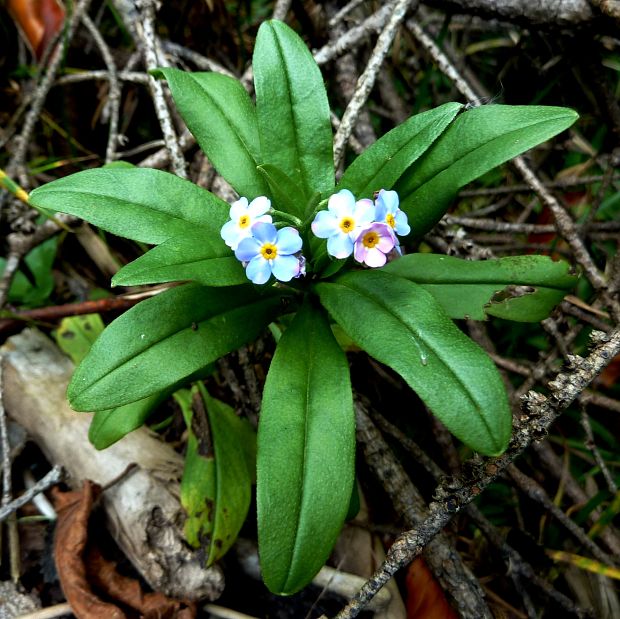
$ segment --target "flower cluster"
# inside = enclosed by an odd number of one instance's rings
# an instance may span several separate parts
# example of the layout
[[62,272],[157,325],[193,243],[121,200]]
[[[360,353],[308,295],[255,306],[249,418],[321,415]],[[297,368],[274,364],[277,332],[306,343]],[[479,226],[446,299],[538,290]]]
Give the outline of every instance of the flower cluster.
[[[399,196],[395,191],[379,190],[374,201],[367,199],[356,200],[352,193],[345,188],[329,198],[326,210],[318,211],[311,225],[312,232],[318,237],[327,240],[327,252],[335,258],[343,259],[353,255],[356,261],[371,267],[381,267],[386,263],[388,254],[393,251],[400,253],[398,235],[407,235],[410,231],[407,216],[399,207]],[[230,219],[221,229],[221,237],[244,265],[247,277],[255,284],[265,284],[273,275],[278,281],[286,282],[305,274],[305,258],[301,253],[302,239],[297,229],[289,226],[278,229],[272,220],[270,199],[260,196],[249,202],[244,196],[232,204],[229,211]]]
[[271,207],[270,199],[260,195],[248,204],[247,198],[243,197],[231,205],[229,215],[231,219],[221,229],[221,237],[234,252],[236,257],[244,263],[247,277],[255,284],[264,284],[273,276],[280,281],[286,282],[305,273],[305,261],[299,252],[302,248],[302,240],[297,229],[290,227],[284,227],[279,230],[273,225],[271,215],[267,214]]
[[327,252],[335,258],[346,258],[353,254],[355,260],[371,267],[381,267],[386,263],[388,254],[393,250],[400,252],[397,235],[407,235],[410,231],[407,216],[399,207],[399,198],[395,191],[382,189],[378,193],[374,202],[369,199],[356,200],[353,194],[345,189],[331,196],[326,210],[318,212],[311,226],[313,233],[320,238],[327,239]]

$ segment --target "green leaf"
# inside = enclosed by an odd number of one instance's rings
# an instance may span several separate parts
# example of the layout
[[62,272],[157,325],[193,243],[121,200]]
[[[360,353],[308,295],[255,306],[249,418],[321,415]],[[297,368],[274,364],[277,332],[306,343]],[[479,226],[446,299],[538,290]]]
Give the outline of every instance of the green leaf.
[[212,288],[189,284],[174,288],[142,302],[112,322],[94,344],[89,354],[76,370],[68,389],[68,397],[74,409],[87,411],[100,410],[122,405],[153,395],[189,378],[215,360],[256,337],[279,312],[284,292],[271,289],[259,294],[250,285],[225,288]]
[[552,310],[577,283],[578,277],[569,273],[570,265],[564,261],[556,262],[546,256],[518,256],[482,261],[468,261],[453,257],[431,254],[411,254],[395,260],[384,267],[383,271],[416,282],[432,294],[451,318],[469,318],[477,320],[484,320],[491,315],[522,322],[537,322],[547,317]]
[[275,166],[287,174],[304,192],[304,203],[316,192],[331,191],[334,185],[333,152],[329,105],[320,71],[305,44],[293,30],[280,21],[266,21],[260,26],[253,57],[253,64],[258,122],[263,162]]
[[[52,238],[45,241],[30,251],[24,259],[25,266],[16,272],[8,292],[8,299],[11,303],[33,307],[44,304],[54,289],[54,280],[52,268],[56,255],[58,239]],[[0,277],[6,265],[6,260],[0,257]],[[25,275],[26,269],[29,273],[30,278]]]
[[[88,434],[90,442],[98,449],[104,449],[122,438],[130,432],[142,426],[152,411],[164,399],[166,393],[153,395],[138,401],[114,409],[97,411],[92,418]],[[83,360],[98,337],[104,330],[104,325],[99,314],[89,314],[78,316],[68,317],[63,319],[55,335],[57,343],[63,352],[70,356],[73,362],[77,364]]]
[[140,400],[121,406],[112,409],[95,411],[89,427],[88,439],[96,449],[103,450],[118,441],[131,432],[141,427],[147,420],[156,407],[169,395],[169,389],[146,397]]
[[159,68],[153,74],[165,77],[168,83],[177,108],[201,148],[218,171],[240,195],[250,199],[267,193],[267,187],[256,168],[261,162],[256,110],[246,90],[240,82],[230,77],[215,73],[191,73],[172,68]]
[[89,314],[67,317],[63,318],[58,329],[55,334],[57,344],[62,351],[70,357],[74,364],[80,363],[88,353],[93,344],[97,338],[104,330],[104,324],[99,314]]
[[349,189],[357,197],[372,197],[374,192],[383,189],[391,189],[404,172],[424,153],[449,125],[463,106],[458,103],[447,103],[439,107],[411,117],[406,121],[386,134],[369,147],[347,168],[336,189]]
[[270,591],[281,594],[291,594],[305,586],[325,563],[341,529],[349,507],[354,479],[355,429],[349,372],[347,360],[334,338],[324,312],[307,301],[278,343],[265,384],[258,435],[257,496],[259,551],[263,578]]
[[303,191],[288,175],[278,168],[272,165],[264,164],[258,167],[258,171],[264,176],[269,186],[270,194],[273,198],[273,207],[300,218],[304,218],[307,204],[303,197]]
[[353,340],[373,357],[398,372],[441,421],[461,440],[475,450],[487,455],[498,455],[506,449],[511,431],[511,415],[505,391],[498,372],[489,357],[454,325],[431,294],[417,284],[381,271],[360,271],[344,274],[331,283],[318,283],[316,289],[322,302],[336,321]]
[[241,263],[235,257],[230,249],[219,236],[210,235],[200,231],[193,231],[178,237],[172,237],[129,264],[116,273],[112,280],[114,286],[126,286],[187,280],[191,280],[207,286],[228,286],[242,284],[248,281]]
[[54,181],[36,189],[30,195],[31,201],[39,207],[70,214],[81,218],[113,234],[146,243],[158,244],[173,236],[191,233],[198,227],[207,235],[219,236],[220,229],[228,219],[229,205],[205,190],[188,181],[166,172],[143,168],[101,168],[83,171]]
[[497,166],[561,132],[574,123],[578,116],[573,110],[559,107],[486,105],[460,114],[435,142],[432,147],[405,172],[394,188],[400,195],[401,208],[408,214],[413,236],[419,237],[429,231],[443,216],[460,188]]
[[251,490],[256,454],[256,441],[254,431],[246,420],[238,418],[231,407],[209,395],[201,382],[192,390],[190,398],[185,390],[177,399],[182,407],[188,430],[188,439],[184,471],[181,486],[181,502],[188,515],[184,528],[189,545],[205,548],[207,553],[206,565],[210,566],[224,555],[234,542],[246,518],[251,499]]

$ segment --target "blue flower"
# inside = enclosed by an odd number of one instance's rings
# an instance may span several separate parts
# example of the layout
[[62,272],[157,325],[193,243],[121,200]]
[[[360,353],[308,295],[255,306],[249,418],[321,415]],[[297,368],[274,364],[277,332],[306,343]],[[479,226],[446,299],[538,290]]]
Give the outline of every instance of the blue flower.
[[279,230],[271,223],[260,222],[253,225],[251,229],[252,236],[241,240],[235,252],[235,256],[241,261],[246,263],[246,275],[254,284],[265,284],[273,274],[277,280],[286,282],[302,274],[302,264],[300,258],[294,255],[302,249],[302,240],[297,229],[290,227],[286,227]]
[[236,250],[242,239],[252,236],[251,229],[254,224],[260,222],[271,223],[272,219],[270,215],[265,215],[271,206],[270,200],[264,196],[259,196],[248,204],[248,198],[242,197],[231,205],[229,213],[231,220],[225,223],[221,230],[221,237],[231,249]]
[[380,189],[375,201],[376,213],[376,221],[388,224],[397,235],[404,236],[409,234],[411,230],[406,213],[399,208],[399,199],[397,191]]
[[317,237],[327,239],[327,253],[336,258],[347,258],[353,252],[354,244],[363,227],[373,222],[375,218],[375,207],[371,200],[363,199],[356,202],[354,195],[349,190],[343,189],[329,198],[327,210],[319,211],[311,225],[311,229]]

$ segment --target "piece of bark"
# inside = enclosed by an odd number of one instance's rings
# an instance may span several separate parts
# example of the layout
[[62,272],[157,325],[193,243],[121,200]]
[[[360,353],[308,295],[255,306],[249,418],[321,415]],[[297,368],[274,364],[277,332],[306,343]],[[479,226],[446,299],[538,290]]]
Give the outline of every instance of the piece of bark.
[[179,481],[183,464],[183,458],[144,427],[135,431],[105,450],[97,451],[88,440],[88,429],[92,415],[71,410],[64,395],[74,366],[46,336],[35,330],[29,329],[9,339],[0,351],[4,362],[4,393],[6,410],[11,417],[23,425],[51,462],[64,466],[71,477],[71,482],[76,488],[87,478],[104,487],[123,474],[131,463],[138,466],[105,492],[102,499],[111,532],[120,547],[152,588],[175,598],[195,600],[205,598],[213,601],[219,596],[224,586],[223,576],[218,567],[204,568],[200,553],[191,549],[186,544],[181,530],[185,516],[179,501]]

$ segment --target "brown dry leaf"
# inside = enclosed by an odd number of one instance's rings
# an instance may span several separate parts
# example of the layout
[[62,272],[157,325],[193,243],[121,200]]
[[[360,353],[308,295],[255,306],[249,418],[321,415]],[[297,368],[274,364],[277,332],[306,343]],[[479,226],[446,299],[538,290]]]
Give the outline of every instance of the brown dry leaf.
[[36,58],[40,60],[48,44],[61,30],[65,16],[65,10],[57,0],[8,0],[7,5],[9,12],[19,28],[24,38],[31,48]]
[[[197,610],[193,604],[171,599],[160,593],[144,593],[138,581],[119,574],[114,563],[104,558],[96,547],[88,544],[88,521],[94,502],[101,492],[100,486],[86,480],[81,491],[62,492],[54,490],[54,500],[58,515],[54,546],[54,555],[62,589],[76,617],[86,619],[125,619],[138,615],[143,619],[194,619]],[[93,591],[93,587],[102,592],[105,596],[117,601],[135,612],[128,614],[115,604],[104,601]]]
[[437,582],[422,558],[416,558],[408,568],[406,579],[407,601],[407,619],[459,619],[457,615],[448,602],[443,591]]
[[86,480],[81,491],[60,492],[56,489],[53,493],[55,505],[58,515],[54,544],[54,557],[63,591],[76,616],[91,619],[125,619],[126,615],[116,606],[103,601],[93,593],[87,580],[83,556],[87,540],[88,519],[95,499],[101,492],[101,487]]
[[87,563],[87,573],[91,584],[113,596],[117,600],[141,613],[143,619],[193,619],[196,613],[194,605],[171,599],[159,592],[145,594],[137,580],[121,575],[116,569],[116,564],[106,559],[96,547],[91,547],[88,552]]

